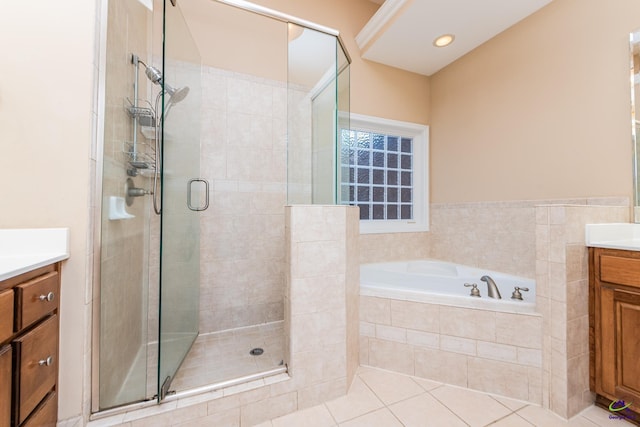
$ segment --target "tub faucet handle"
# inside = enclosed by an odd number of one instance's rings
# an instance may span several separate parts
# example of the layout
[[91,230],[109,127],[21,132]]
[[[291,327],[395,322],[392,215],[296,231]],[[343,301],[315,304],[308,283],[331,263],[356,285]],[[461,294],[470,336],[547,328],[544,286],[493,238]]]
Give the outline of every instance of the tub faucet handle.
[[467,287],[472,287],[470,294],[470,296],[475,297],[481,297],[479,290],[476,283],[471,284],[469,283],[465,283],[464,286]]
[[521,287],[515,286],[514,289],[514,293],[513,291],[511,299],[524,300],[520,291],[525,291],[525,292],[529,291],[529,289],[525,287]]

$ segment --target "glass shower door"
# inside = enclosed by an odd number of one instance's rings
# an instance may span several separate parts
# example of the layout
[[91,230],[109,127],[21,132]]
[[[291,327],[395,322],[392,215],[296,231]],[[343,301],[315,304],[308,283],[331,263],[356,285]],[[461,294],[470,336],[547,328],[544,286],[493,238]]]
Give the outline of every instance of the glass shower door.
[[161,181],[162,195],[161,235],[159,347],[158,374],[158,399],[162,400],[171,389],[171,382],[197,336],[199,328],[200,240],[199,211],[206,209],[208,184],[198,179],[200,175],[200,132],[201,62],[199,53],[180,10],[164,0],[163,67],[163,111],[161,147],[162,157]]

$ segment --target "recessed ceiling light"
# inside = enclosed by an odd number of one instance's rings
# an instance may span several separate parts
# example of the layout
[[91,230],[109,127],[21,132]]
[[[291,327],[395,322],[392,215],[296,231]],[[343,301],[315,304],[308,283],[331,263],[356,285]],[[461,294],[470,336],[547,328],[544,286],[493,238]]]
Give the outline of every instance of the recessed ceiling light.
[[438,37],[434,40],[433,45],[437,47],[445,47],[452,43],[456,37],[452,34],[445,34]]

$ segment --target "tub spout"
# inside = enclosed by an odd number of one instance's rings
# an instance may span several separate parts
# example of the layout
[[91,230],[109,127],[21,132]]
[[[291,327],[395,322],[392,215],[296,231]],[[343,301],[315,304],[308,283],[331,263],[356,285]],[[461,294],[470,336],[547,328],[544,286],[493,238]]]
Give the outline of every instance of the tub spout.
[[487,283],[488,293],[488,297],[496,299],[501,299],[501,296],[498,288],[494,280],[489,276],[485,275],[486,276],[482,276],[480,280],[485,282]]

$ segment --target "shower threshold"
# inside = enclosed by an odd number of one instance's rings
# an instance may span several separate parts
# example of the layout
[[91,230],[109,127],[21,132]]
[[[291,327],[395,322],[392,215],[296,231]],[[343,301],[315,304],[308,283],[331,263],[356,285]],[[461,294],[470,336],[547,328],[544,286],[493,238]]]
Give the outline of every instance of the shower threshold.
[[178,399],[220,390],[243,384],[249,383],[288,372],[287,366],[283,364],[283,366],[267,371],[249,375],[233,379],[188,390],[176,392],[166,397],[164,402],[169,402]]
[[[149,414],[144,409],[152,407],[162,406],[163,404],[190,397],[212,393],[210,400],[244,391],[244,389],[233,390],[232,387],[248,384],[253,384],[247,389],[253,389],[273,383],[271,381],[260,384],[256,383],[257,381],[270,379],[283,374],[282,380],[288,379],[286,364],[280,367],[258,373],[237,378],[188,390],[177,392],[167,396],[162,402],[158,403],[155,399],[133,403],[102,411],[91,414],[88,427],[91,427],[91,421],[104,420],[110,417],[122,417],[125,413],[131,420],[141,418]],[[140,411],[140,416],[136,417],[136,411]],[[221,392],[219,395],[212,392]],[[274,383],[279,381],[273,380]]]

